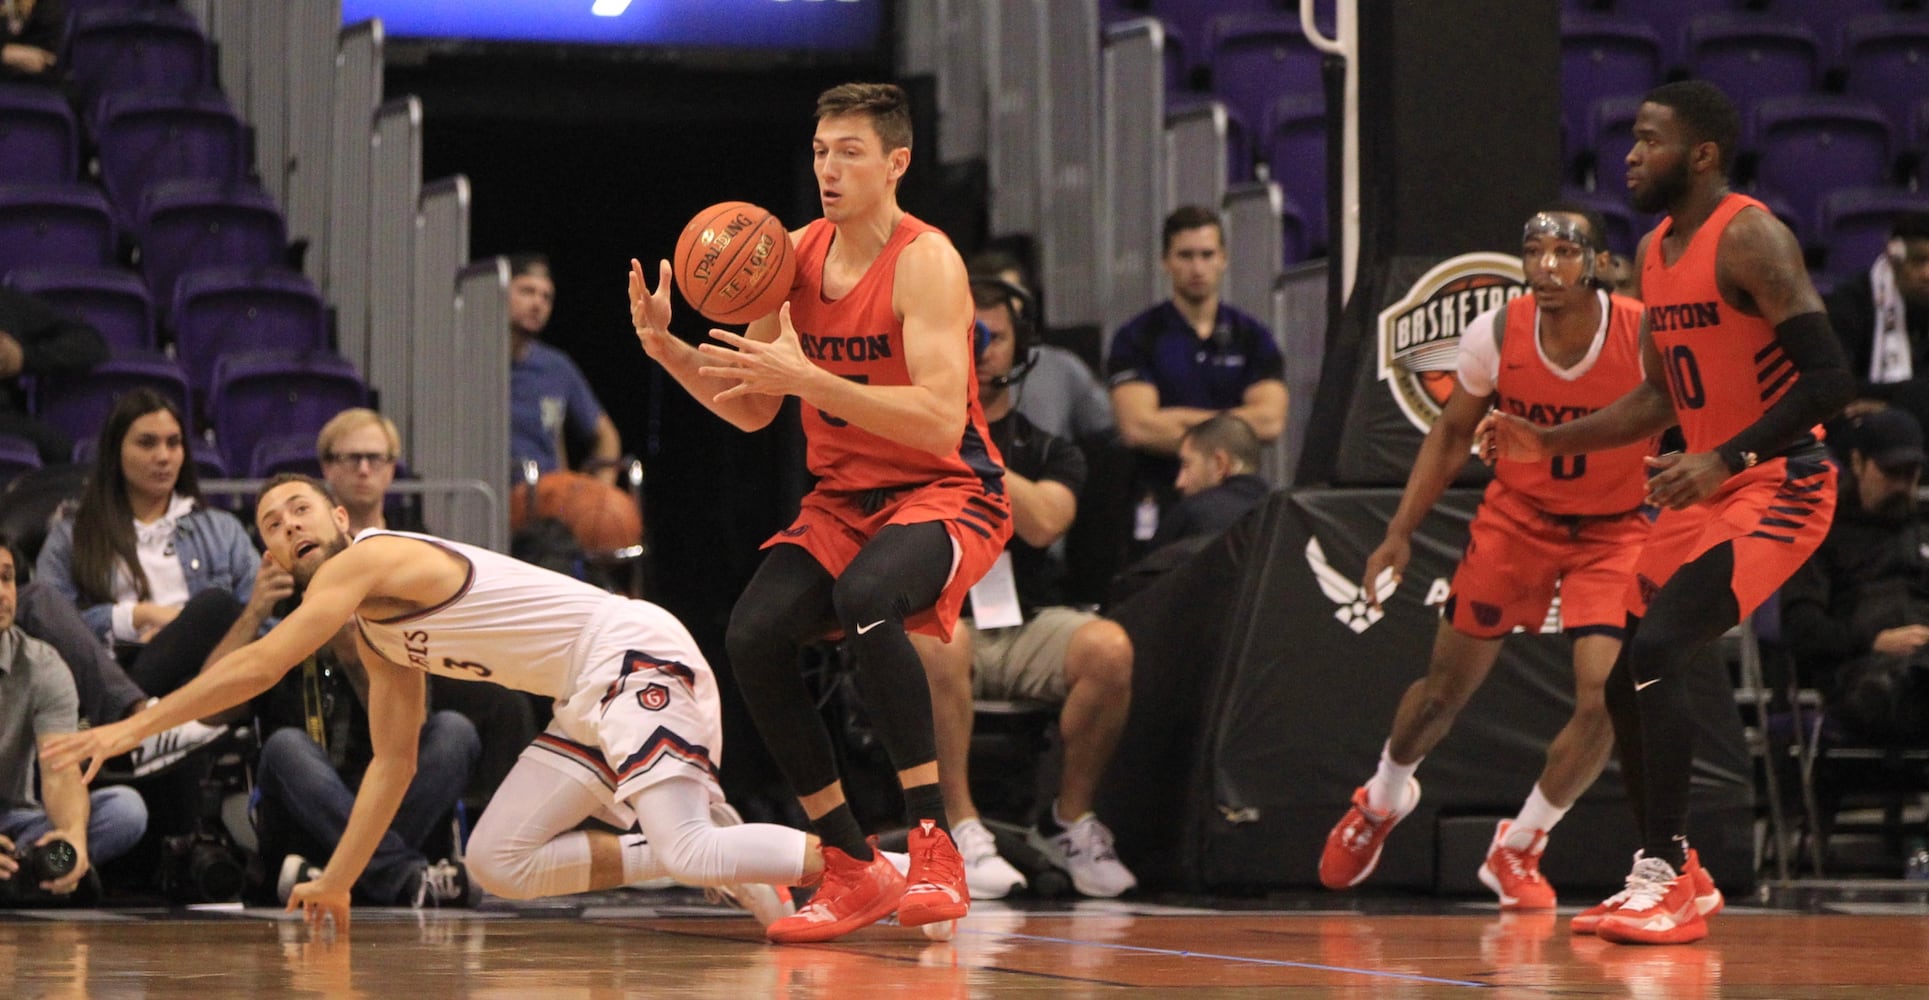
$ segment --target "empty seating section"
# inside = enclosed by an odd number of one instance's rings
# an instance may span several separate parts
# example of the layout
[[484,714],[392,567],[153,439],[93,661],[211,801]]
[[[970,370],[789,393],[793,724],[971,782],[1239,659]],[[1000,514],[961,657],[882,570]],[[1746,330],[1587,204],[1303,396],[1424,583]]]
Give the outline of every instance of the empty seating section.
[[[0,283],[33,294],[97,327],[109,346],[110,358],[85,377],[39,380],[27,393],[33,413],[76,440],[75,461],[91,460],[99,430],[118,397],[138,385],[157,389],[175,401],[188,421],[203,475],[245,475],[262,470],[314,471],[314,436],[324,420],[368,397],[364,381],[347,361],[332,353],[331,317],[314,283],[290,266],[288,231],[281,208],[254,177],[253,134],[218,85],[211,46],[196,17],[181,5],[150,0],[69,0],[67,34],[58,64],[67,69],[67,89],[0,84]],[[0,484],[26,464],[0,439]]]
[[75,178],[78,170],[78,127],[71,110],[64,99],[46,88],[23,84],[0,84],[0,182],[11,184],[64,182]]
[[293,353],[277,352],[226,353],[215,360],[207,408],[223,458],[230,469],[250,469],[258,441],[270,434],[308,430],[310,443],[325,421],[344,409],[364,405],[367,393],[362,379],[349,362],[328,352]]
[[[1689,78],[1710,80],[1735,100],[1742,116],[1742,147],[1730,172],[1735,188],[1763,199],[1803,242],[1819,285],[1865,269],[1879,252],[1897,212],[1924,210],[1923,182],[1929,179],[1929,5],[1921,0],[1743,0],[1562,0],[1562,99],[1567,191],[1599,207],[1625,199],[1625,157],[1641,95],[1661,82]],[[1621,219],[1610,218],[1611,242],[1621,242]],[[1630,218],[1637,237],[1652,220]]]

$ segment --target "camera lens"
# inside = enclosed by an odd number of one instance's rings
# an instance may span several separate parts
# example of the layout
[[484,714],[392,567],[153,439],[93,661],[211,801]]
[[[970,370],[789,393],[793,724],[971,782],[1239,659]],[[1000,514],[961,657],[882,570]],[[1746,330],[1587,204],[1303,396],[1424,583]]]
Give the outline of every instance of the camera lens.
[[71,873],[77,864],[78,857],[75,848],[66,841],[57,840],[32,848],[23,862],[23,871],[30,874],[34,883],[55,881]]

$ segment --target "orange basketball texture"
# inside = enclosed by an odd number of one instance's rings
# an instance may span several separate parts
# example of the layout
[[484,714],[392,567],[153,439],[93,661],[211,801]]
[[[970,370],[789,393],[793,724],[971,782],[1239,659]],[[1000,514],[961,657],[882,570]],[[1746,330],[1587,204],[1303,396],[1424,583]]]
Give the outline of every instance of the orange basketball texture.
[[[586,552],[594,553],[615,550],[638,544],[642,538],[641,515],[636,503],[628,493],[586,474],[558,469],[544,475],[537,482],[534,517],[560,520]],[[526,515],[525,488],[519,486],[511,490],[511,526],[522,526]]]
[[747,323],[775,311],[788,295],[796,267],[787,233],[781,222],[767,211],[747,202],[733,201],[709,206],[692,218],[679,236],[673,261],[674,278],[685,299],[710,320],[725,324]]

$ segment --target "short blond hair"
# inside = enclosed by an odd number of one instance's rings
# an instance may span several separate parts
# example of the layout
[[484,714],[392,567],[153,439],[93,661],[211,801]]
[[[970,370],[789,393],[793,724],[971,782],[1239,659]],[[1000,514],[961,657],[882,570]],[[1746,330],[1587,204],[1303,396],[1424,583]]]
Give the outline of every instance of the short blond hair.
[[397,459],[401,458],[401,444],[398,430],[393,421],[376,411],[363,407],[344,409],[324,424],[317,437],[317,458],[324,463],[328,461],[336,442],[346,435],[367,426],[380,426],[387,440],[390,456]]

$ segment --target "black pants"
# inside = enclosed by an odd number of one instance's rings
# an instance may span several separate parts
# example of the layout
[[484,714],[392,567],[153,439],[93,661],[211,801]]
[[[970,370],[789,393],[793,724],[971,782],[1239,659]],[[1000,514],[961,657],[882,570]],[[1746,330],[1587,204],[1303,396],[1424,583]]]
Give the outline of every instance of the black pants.
[[191,598],[174,621],[163,628],[146,644],[117,644],[116,652],[130,679],[151,696],[164,696],[184,685],[198,674],[208,657],[240,616],[243,606],[226,589],[210,588]]
[[812,794],[838,781],[831,739],[798,666],[798,649],[840,625],[856,664],[863,703],[896,769],[904,770],[936,760],[930,699],[922,664],[903,627],[904,616],[934,605],[950,575],[953,542],[942,523],[886,526],[865,546],[841,576],[834,578],[801,546],[775,545],[733,609],[726,638],[730,662],[747,706],[766,745],[799,796]]
[[147,699],[148,693],[135,683],[84,621],[73,601],[44,582],[32,581],[18,589],[16,620],[25,633],[51,645],[67,664],[75,680],[81,717],[94,726],[121,720]]

